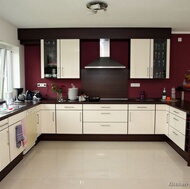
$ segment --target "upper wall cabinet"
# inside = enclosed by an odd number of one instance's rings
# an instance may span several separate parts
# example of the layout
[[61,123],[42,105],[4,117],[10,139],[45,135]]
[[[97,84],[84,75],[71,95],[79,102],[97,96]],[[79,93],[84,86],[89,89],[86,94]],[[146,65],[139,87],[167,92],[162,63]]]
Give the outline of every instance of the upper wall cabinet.
[[42,39],[41,42],[41,78],[80,78],[80,50],[79,52],[80,47],[80,43],[79,39],[66,39],[50,40],[46,40]]
[[168,39],[131,39],[130,58],[130,77],[131,79],[136,78],[142,79],[143,78],[147,79],[150,78],[160,79],[169,78],[169,72],[170,52],[170,40]]

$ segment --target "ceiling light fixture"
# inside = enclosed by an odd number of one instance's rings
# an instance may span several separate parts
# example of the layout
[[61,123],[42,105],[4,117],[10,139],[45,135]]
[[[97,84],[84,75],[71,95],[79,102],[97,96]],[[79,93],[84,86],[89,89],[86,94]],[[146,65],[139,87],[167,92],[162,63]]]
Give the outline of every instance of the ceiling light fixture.
[[103,10],[106,11],[108,6],[108,4],[104,2],[98,1],[92,1],[88,3],[87,3],[86,7],[96,14],[99,10]]

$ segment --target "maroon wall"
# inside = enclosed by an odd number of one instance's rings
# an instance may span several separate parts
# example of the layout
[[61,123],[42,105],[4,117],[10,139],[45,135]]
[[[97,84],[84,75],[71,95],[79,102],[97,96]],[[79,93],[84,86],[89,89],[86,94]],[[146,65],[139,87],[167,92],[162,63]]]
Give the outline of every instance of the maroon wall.
[[[128,94],[128,98],[138,98],[141,90],[145,90],[147,93],[149,98],[160,98],[162,93],[163,88],[166,87],[167,95],[170,96],[170,92],[172,87],[177,87],[181,85],[183,80],[184,73],[190,68],[190,35],[181,35],[177,34],[172,36],[171,42],[170,75],[170,79],[159,80],[153,79],[129,79]],[[51,84],[54,83],[65,86],[63,94],[66,98],[67,94],[67,90],[71,83],[73,83],[81,90],[81,79],[40,79],[40,46],[36,45],[25,45],[25,69],[26,89],[36,90],[40,90],[40,91],[44,97],[55,98],[55,96],[52,92],[51,88]],[[90,41],[84,39],[81,43],[81,69],[87,64],[99,56],[99,42],[96,40]],[[129,43],[127,40],[123,41],[115,40],[111,42],[111,57],[115,59],[125,65],[129,68]],[[48,84],[48,88],[37,88],[36,85],[39,82],[44,82]],[[138,88],[131,88],[129,84],[134,82],[136,83],[138,82],[141,86]],[[185,99],[190,100],[190,93],[185,93]],[[182,37],[182,42],[178,42],[178,37]],[[178,97],[179,97],[180,93],[177,93]]]

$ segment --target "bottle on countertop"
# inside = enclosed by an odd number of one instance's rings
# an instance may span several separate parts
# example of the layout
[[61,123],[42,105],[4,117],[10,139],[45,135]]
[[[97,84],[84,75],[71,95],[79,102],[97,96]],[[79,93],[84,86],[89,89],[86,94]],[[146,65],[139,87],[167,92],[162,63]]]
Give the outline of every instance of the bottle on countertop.
[[166,100],[166,89],[164,87],[162,94],[162,100]]
[[172,87],[171,92],[171,99],[174,100],[175,100],[176,96],[175,92],[176,92],[174,87]]

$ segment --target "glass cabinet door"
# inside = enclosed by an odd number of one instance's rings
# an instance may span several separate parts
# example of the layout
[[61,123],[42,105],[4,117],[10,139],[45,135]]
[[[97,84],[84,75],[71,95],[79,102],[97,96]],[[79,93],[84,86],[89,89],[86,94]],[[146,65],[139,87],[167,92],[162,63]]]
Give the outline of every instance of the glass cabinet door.
[[153,78],[166,78],[167,61],[167,39],[156,39],[154,40],[153,49]]
[[57,70],[58,54],[58,47],[57,40],[55,39],[52,39],[48,40],[42,40],[42,45],[41,43],[43,50],[43,68],[41,69],[44,69],[44,77],[47,78],[57,78]]

